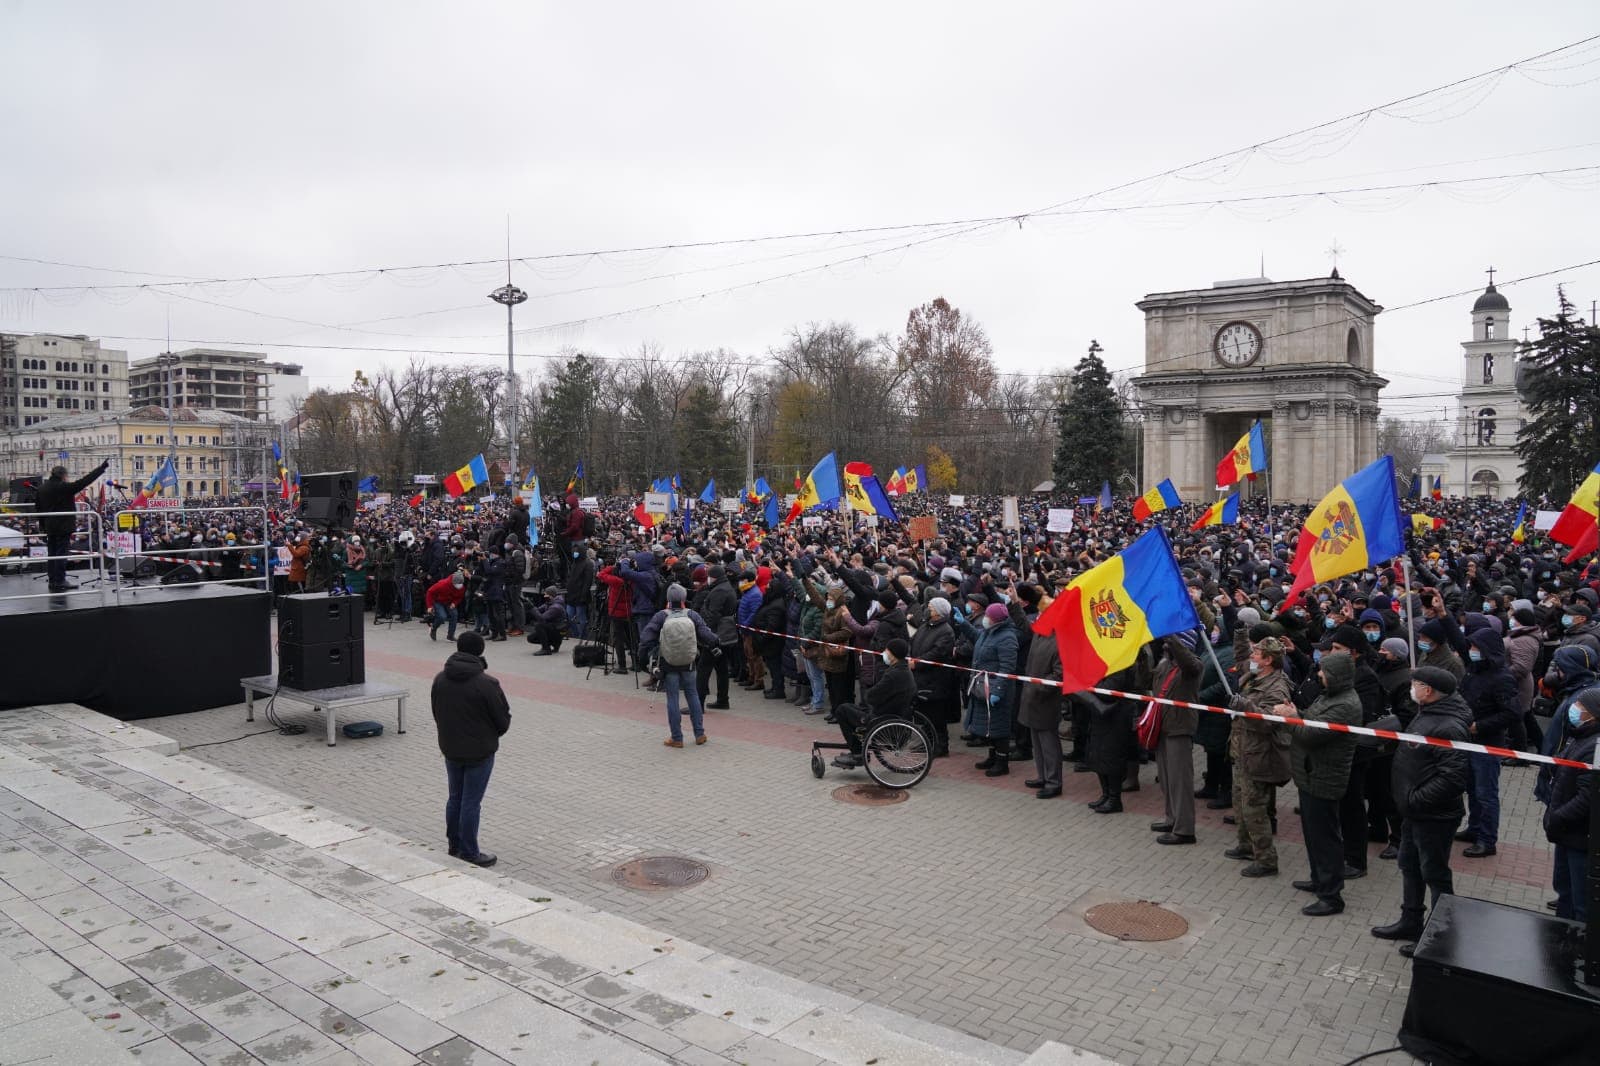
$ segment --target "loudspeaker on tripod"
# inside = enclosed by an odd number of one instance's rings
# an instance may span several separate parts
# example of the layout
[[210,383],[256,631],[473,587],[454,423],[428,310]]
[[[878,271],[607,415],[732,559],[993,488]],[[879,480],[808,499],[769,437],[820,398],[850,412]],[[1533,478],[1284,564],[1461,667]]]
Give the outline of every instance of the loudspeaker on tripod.
[[306,474],[301,474],[300,485],[302,519],[309,524],[348,531],[352,528],[358,500],[358,481],[355,470]]

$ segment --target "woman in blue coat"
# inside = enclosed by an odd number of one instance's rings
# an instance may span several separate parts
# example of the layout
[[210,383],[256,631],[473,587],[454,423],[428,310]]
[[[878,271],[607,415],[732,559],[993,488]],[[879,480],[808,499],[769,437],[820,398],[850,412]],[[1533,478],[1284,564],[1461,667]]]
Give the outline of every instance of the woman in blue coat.
[[995,676],[996,673],[1015,674],[1017,670],[1019,635],[1004,604],[995,603],[988,606],[980,619],[981,629],[964,620],[954,620],[957,630],[973,643],[972,670],[994,672],[972,674],[967,693],[966,732],[987,738],[988,757],[975,765],[989,777],[1008,775],[1009,743],[1011,732],[1011,702],[1015,683],[1008,678]]

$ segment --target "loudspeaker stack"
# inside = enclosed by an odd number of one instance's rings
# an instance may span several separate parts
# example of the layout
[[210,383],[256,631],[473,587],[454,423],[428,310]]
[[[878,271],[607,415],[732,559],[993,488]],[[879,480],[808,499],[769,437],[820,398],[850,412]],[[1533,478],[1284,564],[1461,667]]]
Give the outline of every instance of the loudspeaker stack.
[[283,597],[278,614],[279,685],[284,689],[316,690],[364,683],[364,639],[362,597],[307,594]]
[[357,477],[354,471],[301,474],[301,515],[304,521],[311,525],[347,530],[352,528],[359,498]]

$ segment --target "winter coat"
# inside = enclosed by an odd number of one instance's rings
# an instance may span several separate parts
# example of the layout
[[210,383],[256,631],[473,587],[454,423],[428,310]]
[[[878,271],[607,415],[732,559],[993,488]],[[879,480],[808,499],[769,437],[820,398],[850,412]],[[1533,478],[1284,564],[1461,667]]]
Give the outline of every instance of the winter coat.
[[1535,694],[1535,680],[1532,675],[1541,650],[1541,636],[1538,627],[1514,628],[1504,641],[1506,665],[1517,685],[1517,706],[1519,713],[1525,713],[1531,708]]
[[[1233,720],[1227,715],[1214,712],[1199,712],[1193,741],[1211,754],[1225,755],[1228,750]],[[1223,677],[1207,658],[1196,700],[1212,706],[1227,706],[1230,698],[1229,689],[1222,684]],[[1213,646],[1213,651],[1226,674],[1229,686],[1235,688],[1240,684],[1237,672],[1231,669],[1233,662],[1232,642]]]
[[[1061,687],[1025,682],[1021,687],[1016,716],[1018,724],[1031,730],[1058,731],[1065,708]],[[1030,641],[1022,674],[1053,681],[1062,680],[1062,667],[1055,635],[1045,636],[1035,633]]]
[[800,607],[797,630],[799,636],[806,639],[798,643],[802,658],[821,664],[826,649],[822,646],[822,619],[825,612],[825,594],[811,580],[802,579],[801,584],[806,597]]
[[[669,608],[656,612],[640,633],[639,644],[639,656],[647,661],[659,646],[661,628],[673,611]],[[696,628],[697,647],[711,647],[716,645],[715,634],[698,613],[692,610],[684,611]]]
[[299,543],[289,547],[291,561],[287,578],[290,583],[303,584],[307,579],[307,566],[311,550],[307,544]]
[[855,620],[853,613],[848,612],[844,622],[851,635],[850,644],[857,650],[853,653],[857,661],[857,674],[863,689],[869,688],[876,682],[881,660],[869,651],[878,627],[877,617],[862,624]]
[[581,508],[579,498],[575,493],[569,493],[566,497],[567,514],[563,530],[563,536],[566,540],[574,542],[583,540],[584,534],[585,513]]
[[910,641],[910,655],[918,661],[912,670],[917,690],[929,693],[929,698],[935,707],[947,707],[954,703],[960,687],[960,673],[950,667],[933,664],[951,662],[955,639],[955,634],[948,619],[942,619],[937,622],[928,622],[918,629]]
[[608,588],[607,605],[607,613],[610,618],[617,620],[625,620],[631,617],[632,594],[628,584],[617,572],[615,566],[606,566],[599,571],[597,578]]
[[504,559],[498,556],[490,556],[483,569],[483,581],[482,592],[485,599],[490,602],[505,602],[507,595],[507,567]]
[[1008,708],[1015,684],[1009,679],[994,675],[1000,673],[1017,673],[1017,630],[1008,618],[985,629],[979,629],[964,621],[957,623],[957,630],[973,642],[972,666],[974,670],[994,672],[973,674],[967,692],[967,700],[973,733],[980,736],[1010,735],[993,732],[999,722],[1009,726],[1009,714],[1002,716],[997,709]]
[[[1155,668],[1155,683],[1150,694],[1162,698],[1194,702],[1197,698],[1202,671],[1201,660],[1192,649],[1175,635],[1169,635],[1162,640],[1163,653]],[[1161,705],[1163,736],[1193,737],[1198,724],[1199,710]]]
[[1406,660],[1396,660],[1392,662],[1380,661],[1377,671],[1378,682],[1384,697],[1384,713],[1396,715],[1403,727],[1414,716],[1416,708],[1410,699],[1410,684],[1412,672]]
[[762,605],[764,597],[763,592],[757,585],[753,585],[739,597],[737,612],[737,626],[746,627],[752,624],[755,615]]
[[[1067,695],[1068,705],[1088,711],[1089,729],[1086,763],[1096,774],[1121,778],[1127,773],[1127,762],[1138,757],[1134,727],[1136,708],[1131,701],[1102,697],[1087,691],[1079,691]],[[1122,671],[1105,679],[1104,686],[1121,688],[1132,671]]]
[[584,553],[580,553],[580,558],[571,561],[566,582],[566,598],[569,603],[578,604],[587,604],[595,578],[594,562]]
[[445,759],[470,762],[480,761],[496,753],[500,736],[506,733],[510,724],[509,703],[498,681],[486,673],[486,664],[481,657],[458,651],[448,658],[442,671],[434,677],[431,693],[432,712],[436,722],[438,743]]
[[[1273,784],[1285,784],[1292,776],[1289,755],[1290,741],[1282,725],[1255,719],[1241,718],[1235,720],[1230,741],[1230,755],[1238,771],[1253,780]],[[1282,670],[1274,670],[1268,674],[1248,674],[1238,694],[1230,704],[1234,709],[1270,713],[1277,704],[1292,702],[1289,680]]]
[[[37,486],[34,509],[36,513],[69,512],[75,510],[75,498],[77,494],[100,477],[108,469],[109,459],[81,478],[70,482],[53,475]],[[76,518],[71,515],[60,514],[40,520],[46,535],[57,536],[70,536],[75,528]]]
[[655,611],[658,592],[657,563],[653,552],[642,551],[633,555],[630,568],[619,568],[618,572],[629,584],[631,592],[630,612],[636,615],[641,614],[652,615]]
[[906,663],[902,661],[883,669],[879,682],[863,696],[870,718],[890,716],[908,718],[916,690],[912,674]]
[[754,646],[759,654],[766,655],[781,651],[787,631],[787,585],[778,575],[774,575],[750,624],[754,629],[767,631],[752,634]]
[[[1404,819],[1458,823],[1464,815],[1463,797],[1470,781],[1468,757],[1464,751],[1431,745],[1405,743],[1396,751],[1391,771],[1391,785],[1397,811]],[[1408,727],[1410,733],[1460,741],[1469,741],[1472,711],[1457,691],[1419,708]]]
[[441,579],[429,586],[425,593],[424,602],[425,608],[430,611],[437,604],[442,604],[447,607],[459,607],[465,597],[465,586],[456,587],[452,575]]
[[1482,654],[1481,661],[1474,663],[1469,660],[1467,672],[1457,690],[1472,711],[1474,722],[1472,738],[1476,743],[1495,746],[1505,746],[1511,726],[1521,718],[1517,703],[1516,683],[1506,666],[1504,645],[1499,635],[1491,629],[1480,629],[1469,637],[1470,644]]
[[342,565],[344,583],[351,593],[357,595],[364,595],[367,587],[367,555],[363,546],[353,544],[345,549]]
[[[1577,851],[1588,851],[1592,808],[1596,773],[1563,766],[1554,768],[1550,786],[1550,800],[1543,818],[1543,827],[1547,839],[1553,843]],[[1568,729],[1569,739],[1560,754],[1562,758],[1593,764],[1597,743],[1600,739],[1600,723],[1591,721],[1576,729]]]
[[[1344,794],[1349,784],[1356,743],[1355,737],[1345,733],[1308,727],[1297,727],[1291,737],[1291,764],[1296,787],[1301,793],[1325,799],[1338,799]],[[1354,689],[1355,664],[1347,653],[1332,653],[1324,656],[1320,665],[1326,681],[1323,691],[1311,705],[1300,713],[1309,720],[1355,725],[1362,721],[1362,704]]]
[[730,645],[738,642],[737,617],[739,607],[737,595],[725,576],[708,586],[701,601],[700,612],[706,623],[716,634],[719,645]]
[[830,611],[825,608],[820,627],[821,639],[827,644],[820,662],[825,672],[838,673],[847,671],[851,652],[847,650],[853,637],[847,623],[851,616],[841,594],[839,605]]

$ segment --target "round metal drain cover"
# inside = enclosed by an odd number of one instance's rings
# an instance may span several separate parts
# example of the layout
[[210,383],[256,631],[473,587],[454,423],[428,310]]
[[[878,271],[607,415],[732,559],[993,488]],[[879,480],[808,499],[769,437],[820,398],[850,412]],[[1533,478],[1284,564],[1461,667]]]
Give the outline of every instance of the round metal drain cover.
[[1096,905],[1085,912],[1085,921],[1094,929],[1122,940],[1139,941],[1163,941],[1175,939],[1186,934],[1189,928],[1188,921],[1178,914],[1148,901],[1120,901]]
[[887,806],[907,801],[909,793],[905,790],[887,788],[882,786],[866,784],[852,784],[839,787],[832,791],[832,797],[839,802],[865,806]]
[[613,868],[611,875],[613,881],[623,886],[638,889],[670,889],[687,887],[698,884],[711,876],[706,866],[694,860],[676,856],[651,856],[628,861]]

